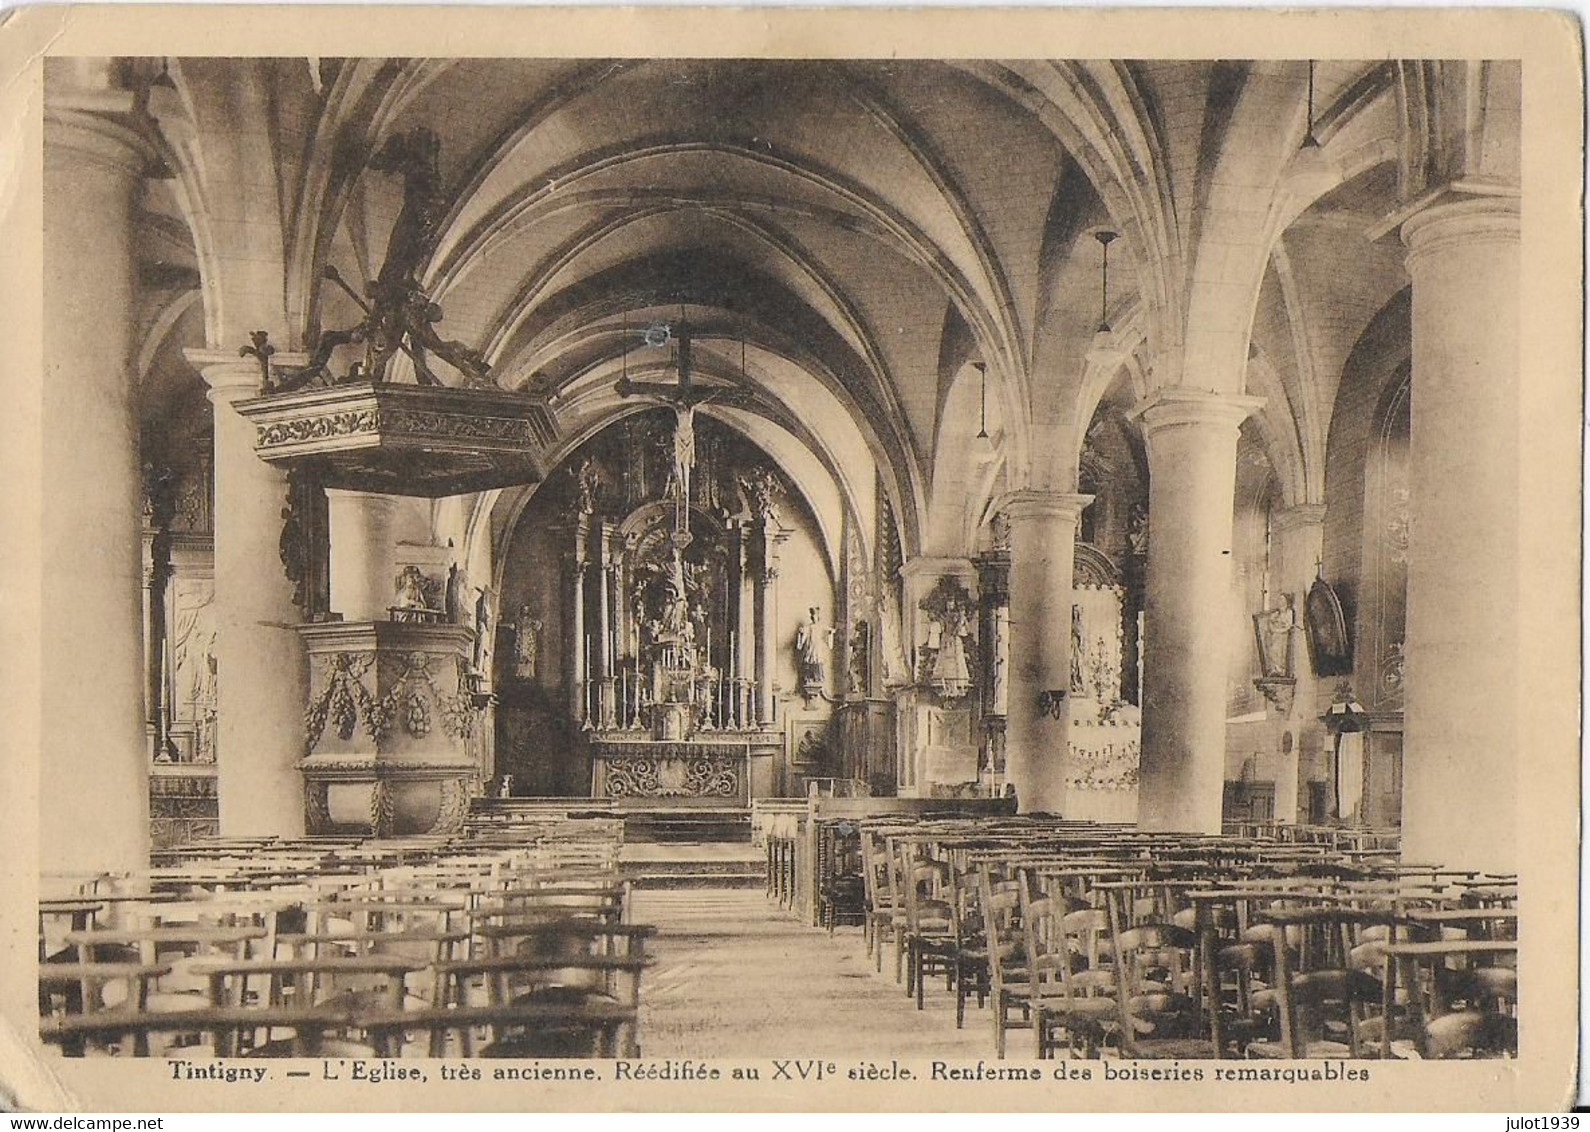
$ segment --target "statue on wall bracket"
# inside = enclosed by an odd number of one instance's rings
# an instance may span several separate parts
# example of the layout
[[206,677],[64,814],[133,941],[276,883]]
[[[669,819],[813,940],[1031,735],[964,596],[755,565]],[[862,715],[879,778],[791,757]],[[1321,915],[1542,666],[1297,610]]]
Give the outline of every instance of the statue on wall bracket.
[[822,625],[819,606],[809,608],[807,621],[802,623],[797,630],[794,643],[797,669],[801,694],[808,700],[824,696],[826,676],[826,658],[832,649],[835,631]]

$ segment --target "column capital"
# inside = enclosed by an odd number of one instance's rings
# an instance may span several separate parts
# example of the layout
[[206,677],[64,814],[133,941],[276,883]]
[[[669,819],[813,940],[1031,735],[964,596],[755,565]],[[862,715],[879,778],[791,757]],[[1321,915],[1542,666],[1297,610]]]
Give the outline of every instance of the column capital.
[[1297,505],[1272,512],[1271,517],[1272,528],[1277,534],[1309,526],[1323,524],[1326,512],[1326,505],[1322,503],[1310,503]]
[[370,511],[392,511],[398,502],[397,497],[381,493],[329,487],[324,490],[330,504],[344,504],[350,507],[357,507]]
[[1022,489],[1006,493],[995,502],[994,510],[1008,516],[1013,525],[1044,519],[1058,519],[1075,524],[1082,512],[1095,498],[1091,495],[1032,489]]
[[[204,348],[185,348],[183,352],[188,361],[197,369],[209,388],[208,396],[212,404],[232,404],[262,395],[262,372],[258,359],[241,354],[235,350]],[[308,353],[277,351],[271,359],[273,365],[299,366],[308,364]]]
[[125,96],[125,107],[113,94],[95,99],[51,99],[44,112],[45,157],[47,162],[69,153],[106,171],[124,176],[140,176],[161,164],[159,150],[149,136],[138,128],[131,116],[131,94]]
[[1239,394],[1223,393],[1178,386],[1166,386],[1155,391],[1132,411],[1131,416],[1141,421],[1146,435],[1162,429],[1190,425],[1219,425],[1235,429],[1265,404],[1264,398]]
[[919,555],[903,562],[899,570],[900,577],[907,579],[924,576],[928,577],[953,576],[969,578],[975,576],[976,571],[973,563],[969,558]]
[[1470,247],[1476,244],[1519,242],[1521,229],[1520,203],[1517,197],[1508,195],[1459,197],[1445,191],[1400,222],[1401,239],[1408,250],[1407,259],[1410,272],[1417,259],[1453,247]]

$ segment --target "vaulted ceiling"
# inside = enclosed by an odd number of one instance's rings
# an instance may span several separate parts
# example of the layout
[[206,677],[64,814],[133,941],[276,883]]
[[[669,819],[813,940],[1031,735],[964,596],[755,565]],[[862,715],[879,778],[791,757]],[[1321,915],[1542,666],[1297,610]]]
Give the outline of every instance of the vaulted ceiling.
[[[500,384],[546,395],[568,447],[623,408],[612,387],[623,368],[636,377],[665,367],[666,354],[640,345],[638,328],[652,321],[691,323],[701,376],[750,393],[740,421],[814,453],[860,516],[880,475],[911,549],[961,539],[929,531],[932,514],[982,513],[977,499],[935,507],[933,492],[980,493],[1073,480],[1081,433],[1106,389],[1182,380],[1186,359],[1220,359],[1235,326],[1245,347],[1223,383],[1267,398],[1254,429],[1290,501],[1320,497],[1331,404],[1343,362],[1368,322],[1406,283],[1399,247],[1370,237],[1407,191],[1409,136],[1429,149],[1439,130],[1411,127],[1408,93],[1425,79],[1389,63],[1321,63],[1307,101],[1308,64],[646,60],[172,60],[183,104],[162,113],[176,178],[150,183],[145,262],[162,264],[166,307],[203,279],[206,335],[233,346],[258,296],[228,294],[222,275],[273,257],[280,273],[280,334],[301,343],[360,318],[355,304],[321,277],[327,263],[352,282],[376,276],[401,199],[400,179],[362,167],[382,139],[422,126],[439,136],[446,208],[423,280],[445,313],[440,332],[484,351]],[[964,384],[986,373],[995,455],[971,467],[963,418],[982,398]],[[1113,229],[1107,335],[1100,335],[1099,228]],[[195,321],[154,304],[145,325],[193,332]]]

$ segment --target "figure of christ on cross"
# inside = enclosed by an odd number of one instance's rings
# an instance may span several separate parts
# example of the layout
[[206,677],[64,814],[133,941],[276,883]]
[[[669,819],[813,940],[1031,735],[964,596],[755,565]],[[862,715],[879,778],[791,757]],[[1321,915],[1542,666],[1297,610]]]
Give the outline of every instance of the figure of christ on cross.
[[623,376],[615,386],[620,397],[644,396],[669,406],[675,414],[672,476],[681,505],[681,530],[684,526],[690,498],[691,476],[695,460],[694,413],[697,406],[709,402],[735,404],[748,408],[756,402],[747,393],[724,386],[704,386],[695,384],[693,377],[690,327],[682,319],[671,335],[677,340],[677,383],[637,382]]

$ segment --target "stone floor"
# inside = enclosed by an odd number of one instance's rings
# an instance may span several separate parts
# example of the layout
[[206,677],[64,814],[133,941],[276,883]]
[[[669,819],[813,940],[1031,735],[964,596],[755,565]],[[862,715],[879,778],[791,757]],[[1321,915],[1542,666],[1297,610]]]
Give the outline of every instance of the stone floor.
[[969,1003],[966,1029],[955,1029],[954,998],[940,980],[928,988],[926,1008],[921,1014],[892,977],[892,954],[879,975],[865,953],[859,928],[839,928],[834,935],[804,925],[757,890],[700,888],[635,892],[633,910],[635,922],[656,924],[660,932],[648,947],[658,963],[647,971],[642,985],[642,1053],[647,1057],[968,1057],[992,1056],[992,1026],[988,1013]]

